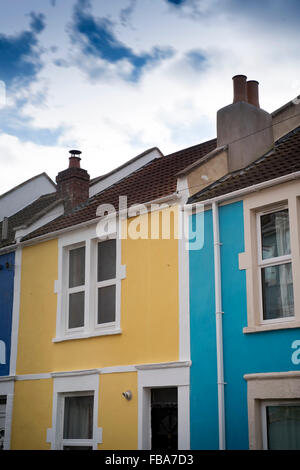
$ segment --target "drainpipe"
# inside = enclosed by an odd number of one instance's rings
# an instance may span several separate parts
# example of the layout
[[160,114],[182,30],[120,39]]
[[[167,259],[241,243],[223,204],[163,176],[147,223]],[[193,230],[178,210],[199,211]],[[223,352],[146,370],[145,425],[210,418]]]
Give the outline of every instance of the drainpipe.
[[218,204],[214,201],[212,205],[213,222],[214,254],[215,289],[215,299],[216,321],[216,336],[217,358],[217,374],[218,396],[218,408],[219,430],[219,450],[225,450],[226,446],[225,441],[225,416],[224,393],[224,373],[223,350],[222,314],[223,316],[222,307],[221,280],[220,244]]

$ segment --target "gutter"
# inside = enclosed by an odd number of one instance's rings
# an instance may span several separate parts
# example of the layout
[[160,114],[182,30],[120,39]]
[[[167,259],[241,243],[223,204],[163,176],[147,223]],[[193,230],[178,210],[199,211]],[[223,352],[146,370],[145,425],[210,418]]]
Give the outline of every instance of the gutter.
[[[6,247],[0,248],[0,254],[16,250],[20,246],[29,246],[34,244],[40,242],[52,239],[64,233],[86,227],[95,224],[100,221],[103,217],[96,217],[96,218],[74,225],[53,231],[28,240],[22,241],[17,242]],[[122,216],[128,213],[131,208],[137,211],[155,204],[161,204],[172,201],[175,203],[181,198],[177,191],[166,196],[141,204],[133,204],[128,208],[117,211],[111,215]]]
[[260,183],[228,193],[208,199],[200,201],[195,202],[191,202],[186,205],[185,208],[192,211],[192,206],[195,204],[203,207],[205,205],[211,205],[215,202],[217,203],[227,201],[225,200],[235,199],[241,196],[249,194],[253,192],[256,192],[275,185],[295,180],[300,178],[300,171],[292,173]]

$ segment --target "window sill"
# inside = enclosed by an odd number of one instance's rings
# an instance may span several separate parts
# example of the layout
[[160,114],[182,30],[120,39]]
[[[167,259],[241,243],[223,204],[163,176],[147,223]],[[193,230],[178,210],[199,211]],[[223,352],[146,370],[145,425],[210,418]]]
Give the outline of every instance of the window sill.
[[264,324],[248,327],[243,328],[243,333],[247,334],[250,333],[255,333],[269,331],[280,330],[285,329],[300,328],[300,321],[297,321],[293,320],[291,321],[281,322],[269,324]]
[[52,342],[55,343],[66,341],[74,340],[91,338],[100,336],[104,336],[120,334],[123,332],[120,328],[110,328],[112,329],[108,329],[95,332],[91,333],[80,333],[68,336],[58,337],[52,339]]

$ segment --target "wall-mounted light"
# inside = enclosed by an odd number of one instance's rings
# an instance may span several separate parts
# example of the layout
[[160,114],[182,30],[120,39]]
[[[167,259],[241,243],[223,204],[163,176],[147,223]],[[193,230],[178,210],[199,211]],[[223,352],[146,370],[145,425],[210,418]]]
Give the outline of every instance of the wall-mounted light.
[[127,400],[129,400],[127,401],[131,400],[132,396],[132,393],[129,389],[128,391],[122,393],[123,397]]

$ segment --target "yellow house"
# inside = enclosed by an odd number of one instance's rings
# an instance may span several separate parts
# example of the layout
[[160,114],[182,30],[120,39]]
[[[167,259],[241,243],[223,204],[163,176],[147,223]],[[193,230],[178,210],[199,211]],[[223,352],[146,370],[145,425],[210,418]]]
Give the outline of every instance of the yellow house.
[[186,191],[177,186],[177,173],[214,149],[217,142],[213,140],[166,156],[161,155],[91,197],[87,197],[89,177],[80,166],[78,152],[71,154],[69,168],[57,175],[57,196],[66,201],[64,214],[23,237],[18,243],[15,270],[14,339],[11,373],[7,380],[12,382],[13,404],[8,411],[10,449],[189,449],[189,374],[190,370],[188,276],[188,258],[180,232],[183,218],[180,206],[186,202]]

